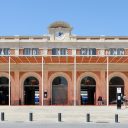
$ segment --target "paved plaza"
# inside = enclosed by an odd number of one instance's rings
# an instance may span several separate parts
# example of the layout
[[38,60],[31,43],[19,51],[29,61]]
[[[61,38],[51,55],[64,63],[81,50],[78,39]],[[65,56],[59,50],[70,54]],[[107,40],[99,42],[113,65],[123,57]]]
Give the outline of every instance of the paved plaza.
[[108,106],[110,107],[104,106],[10,106],[12,107],[6,106],[1,106],[0,108],[0,112],[4,112],[5,114],[5,121],[1,121],[2,123],[6,122],[10,123],[12,122],[23,123],[29,123],[29,113],[32,112],[33,114],[33,122],[30,123],[45,123],[48,124],[54,123],[58,123],[58,113],[62,113],[62,122],[60,123],[73,124],[83,124],[87,123],[86,120],[86,116],[88,112],[90,115],[90,123],[97,123],[101,124],[104,123],[108,124],[111,123],[115,123],[115,114],[118,114],[120,124],[127,124],[128,120],[128,108],[124,108],[124,106],[120,109],[117,110],[116,106]]
[[5,122],[3,123],[4,122],[0,123],[0,127],[3,128],[18,128],[16,127],[21,128],[127,128],[127,124],[118,124],[110,123],[112,124],[106,123],[107,124],[101,123],[102,124],[96,123],[86,123],[78,124],[74,123],[76,124],[65,123],[61,122],[63,123],[52,123],[48,124],[37,122],[36,123],[34,122],[29,123],[31,122],[10,122],[12,123],[8,122],[10,123]]

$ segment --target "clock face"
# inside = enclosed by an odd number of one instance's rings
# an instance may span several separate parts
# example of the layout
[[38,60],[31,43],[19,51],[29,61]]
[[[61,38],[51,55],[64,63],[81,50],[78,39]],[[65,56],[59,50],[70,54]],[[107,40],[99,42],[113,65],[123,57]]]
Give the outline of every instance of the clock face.
[[57,32],[55,34],[56,39],[63,39],[64,37],[64,33],[61,31]]

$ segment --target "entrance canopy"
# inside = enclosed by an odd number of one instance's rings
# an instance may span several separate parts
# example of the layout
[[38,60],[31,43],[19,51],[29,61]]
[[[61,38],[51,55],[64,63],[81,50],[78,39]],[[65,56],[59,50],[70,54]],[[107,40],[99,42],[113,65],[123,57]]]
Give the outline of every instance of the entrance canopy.
[[[107,76],[106,80],[107,90],[106,88],[107,96],[107,107],[109,104],[109,83],[108,79],[109,71],[109,64],[127,64],[128,62],[128,55],[103,55],[105,56],[97,55],[18,55],[20,56],[12,55],[0,55],[0,63],[1,65],[8,64],[9,80],[9,105],[11,104],[10,95],[10,85],[11,71],[10,73],[11,68],[11,64],[42,64],[42,75],[43,77],[43,70],[44,64],[73,64],[74,66],[74,74],[73,72],[74,78],[74,105],[76,105],[76,101],[77,97],[76,92],[77,87],[76,86],[76,80],[77,76],[76,65],[79,64],[106,64],[106,68]],[[43,84],[43,79],[45,79],[42,77],[42,86]],[[43,94],[43,87],[42,89],[42,96]],[[43,104],[43,97],[42,99],[42,106]]]
[[9,55],[11,56],[5,56],[6,55],[2,56],[1,54],[0,59],[0,63],[9,63],[9,57],[10,57],[10,63],[14,64],[17,63],[42,63],[42,59],[43,57],[43,62],[46,64],[59,64],[57,63],[64,64],[73,64],[75,61],[77,64],[92,63],[90,64],[95,63],[93,64],[98,63],[103,63],[103,64],[107,63],[107,57],[108,57],[108,63],[128,63],[128,56],[122,55],[122,56],[89,56],[81,55],[73,56],[65,55],[67,56],[63,55],[65,56],[54,55],[40,56],[41,55],[36,56],[30,55],[32,56],[24,55],[15,56]]

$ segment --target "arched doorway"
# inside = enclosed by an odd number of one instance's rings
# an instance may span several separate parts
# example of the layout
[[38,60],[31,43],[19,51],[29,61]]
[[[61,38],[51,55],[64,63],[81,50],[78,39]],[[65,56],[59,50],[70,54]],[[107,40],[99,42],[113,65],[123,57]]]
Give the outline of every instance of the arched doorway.
[[96,82],[92,77],[86,76],[88,77],[84,77],[81,81],[80,97],[81,101],[81,105],[94,105],[95,103],[95,99],[96,95],[95,97],[96,87]]
[[52,83],[52,105],[64,105],[68,104],[68,84],[67,80],[63,77],[61,76],[59,76],[55,78]]
[[24,82],[24,104],[27,105],[39,105],[39,80],[38,82],[37,78],[33,77],[28,77]]
[[111,78],[111,80],[109,82],[109,104],[115,104],[116,102],[116,100],[117,88],[121,88],[121,92],[124,96],[124,80],[121,78],[116,76],[116,77]]
[[5,77],[0,77],[0,105],[9,105],[9,79]]

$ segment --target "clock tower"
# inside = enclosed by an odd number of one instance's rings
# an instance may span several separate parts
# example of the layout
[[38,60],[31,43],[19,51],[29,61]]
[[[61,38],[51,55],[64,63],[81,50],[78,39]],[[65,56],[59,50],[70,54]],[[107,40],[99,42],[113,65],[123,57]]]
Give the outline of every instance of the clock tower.
[[66,41],[70,39],[71,31],[72,31],[72,27],[67,23],[60,21],[56,21],[58,22],[55,22],[49,25],[48,30],[49,30],[50,38],[51,41]]

